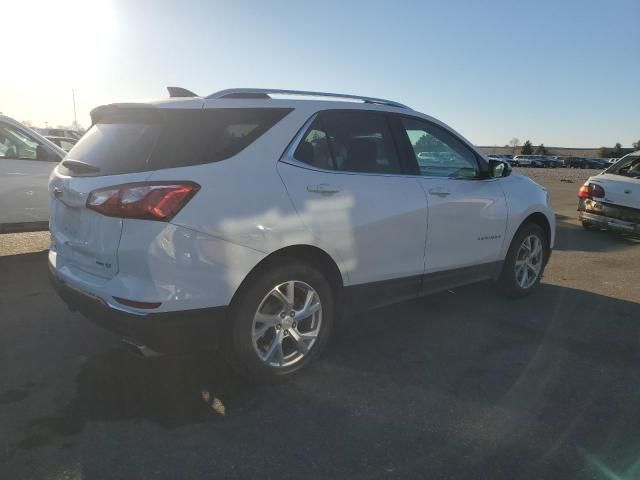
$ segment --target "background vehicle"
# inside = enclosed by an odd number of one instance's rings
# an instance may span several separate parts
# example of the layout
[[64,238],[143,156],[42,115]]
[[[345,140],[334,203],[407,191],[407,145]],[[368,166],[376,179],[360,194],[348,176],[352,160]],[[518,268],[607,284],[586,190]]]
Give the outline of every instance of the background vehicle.
[[587,163],[584,158],[580,157],[564,157],[564,165],[568,168],[587,168]]
[[45,138],[56,145],[62,149],[66,152],[70,151],[73,146],[77,143],[77,140],[72,138],[66,137],[62,137],[46,136]]
[[55,137],[60,137],[71,138],[76,140],[80,139],[82,135],[78,132],[74,130],[67,129],[51,128],[34,128],[32,129],[41,135],[46,137],[50,136]]
[[56,165],[64,156],[65,152],[57,146],[8,116],[0,115],[0,232],[46,229],[49,216],[48,178]]
[[544,161],[542,155],[516,155],[514,158],[515,165],[519,166],[528,167],[543,168],[547,166]]
[[564,166],[564,162],[557,157],[555,156],[544,156],[543,159],[544,162],[548,168],[560,168]]
[[585,229],[608,229],[628,233],[640,234],[640,150],[627,155],[599,175],[590,177],[581,188],[579,192],[579,217]]
[[527,167],[531,166],[531,161],[525,156],[521,155],[517,155],[513,157],[512,165],[517,166],[522,166]]
[[584,158],[584,161],[586,168],[600,169],[604,169],[609,167],[610,166],[609,162],[603,159],[597,158]]
[[[554,242],[555,221],[546,190],[523,176],[513,175],[506,162],[486,161],[469,142],[444,124],[393,101],[326,93],[233,89],[211,95],[141,104],[108,105],[92,110],[93,125],[51,175],[52,208],[50,265],[54,286],[71,306],[124,335],[138,352],[169,351],[196,343],[219,346],[240,370],[263,378],[288,374],[304,366],[320,352],[341,317],[338,311],[359,311],[475,281],[497,279],[506,295],[527,295],[537,286]],[[325,100],[271,99],[280,95],[318,97]]]

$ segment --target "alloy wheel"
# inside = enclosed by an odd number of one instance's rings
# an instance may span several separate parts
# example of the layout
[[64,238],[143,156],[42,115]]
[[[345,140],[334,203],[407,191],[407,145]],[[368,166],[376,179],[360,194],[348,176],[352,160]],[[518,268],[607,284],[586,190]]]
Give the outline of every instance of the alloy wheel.
[[319,294],[307,283],[300,281],[288,281],[275,286],[265,295],[254,315],[251,334],[254,350],[260,360],[266,365],[277,368],[288,367],[300,361],[308,355],[318,338],[322,324],[322,306]]
[[534,285],[539,276],[542,269],[543,259],[543,244],[541,239],[536,235],[531,234],[524,238],[516,256],[515,267],[516,280],[520,288],[527,289]]

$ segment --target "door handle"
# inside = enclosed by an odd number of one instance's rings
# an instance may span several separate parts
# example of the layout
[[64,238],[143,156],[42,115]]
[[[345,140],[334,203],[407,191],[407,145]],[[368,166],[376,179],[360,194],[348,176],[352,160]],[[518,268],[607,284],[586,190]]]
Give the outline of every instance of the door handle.
[[323,183],[323,184],[307,186],[307,191],[313,193],[318,193],[328,195],[340,192],[339,189],[329,184]]
[[443,197],[450,195],[450,191],[449,193],[444,187],[435,187],[430,189],[429,188],[429,193],[436,196]]

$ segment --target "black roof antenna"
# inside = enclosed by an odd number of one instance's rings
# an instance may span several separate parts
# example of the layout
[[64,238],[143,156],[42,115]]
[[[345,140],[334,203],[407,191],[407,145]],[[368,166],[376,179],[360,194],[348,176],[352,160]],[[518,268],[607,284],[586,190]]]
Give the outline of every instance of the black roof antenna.
[[180,87],[176,87],[168,86],[167,89],[169,93],[170,98],[181,98],[198,97],[198,95],[186,89]]

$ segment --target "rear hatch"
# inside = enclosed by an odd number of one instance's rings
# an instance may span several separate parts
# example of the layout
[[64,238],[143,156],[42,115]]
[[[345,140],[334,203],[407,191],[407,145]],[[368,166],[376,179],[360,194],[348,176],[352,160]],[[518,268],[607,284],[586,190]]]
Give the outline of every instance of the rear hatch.
[[106,187],[120,181],[124,183],[142,181],[148,177],[148,173],[124,175],[117,179],[113,177],[95,177],[91,178],[75,177],[61,174],[59,166],[53,173],[50,184],[50,192],[52,196],[50,215],[50,229],[52,241],[52,248],[69,265],[91,274],[107,279],[113,278],[118,272],[117,252],[123,227],[123,219],[104,216],[85,207],[89,193],[96,189]]
[[103,215],[86,207],[87,199],[92,191],[110,186],[145,181],[150,175],[148,161],[159,137],[161,127],[157,108],[145,105],[111,105],[95,109],[92,113],[93,125],[82,138],[70,151],[52,175],[49,188],[52,199],[50,225],[53,247],[67,264],[94,275],[108,279],[114,277],[118,272],[117,252],[123,228],[123,219]]
[[160,127],[151,108],[127,108],[103,107],[92,112],[94,124],[68,154],[65,159],[54,171],[50,180],[51,209],[50,228],[53,246],[58,255],[69,265],[94,275],[108,279],[118,274],[117,252],[124,222],[121,218],[106,216],[85,207],[91,191],[115,185],[145,181],[149,175],[147,161],[158,139]]
[[[93,124],[54,171],[50,179],[51,211],[50,228],[54,248],[67,264],[94,275],[109,279],[119,272],[117,253],[123,231],[123,217],[137,221],[159,220],[169,221],[200,187],[188,177],[178,182],[149,181],[152,173],[157,170],[209,163],[232,157],[254,141],[287,114],[291,109],[275,108],[221,108],[202,110],[203,99],[184,99],[180,104],[165,108],[140,104],[118,104],[99,107],[91,112]],[[130,210],[133,205],[142,208],[154,199],[159,202],[153,210],[155,217],[151,218],[148,211]],[[118,206],[129,210],[112,210],[111,199],[122,200]],[[100,214],[96,209],[94,202],[97,197],[102,209]],[[86,207],[90,201],[92,209]]]
[[631,208],[640,209],[640,179],[627,177],[613,174],[602,174],[591,179],[591,182],[599,185],[604,189],[605,193],[604,202]]

